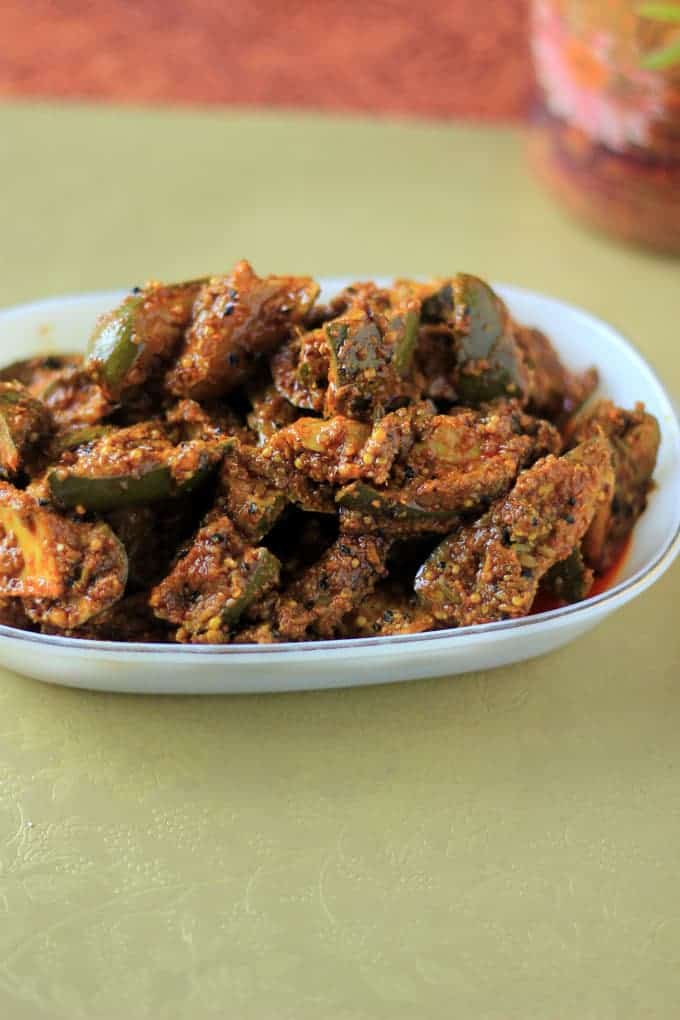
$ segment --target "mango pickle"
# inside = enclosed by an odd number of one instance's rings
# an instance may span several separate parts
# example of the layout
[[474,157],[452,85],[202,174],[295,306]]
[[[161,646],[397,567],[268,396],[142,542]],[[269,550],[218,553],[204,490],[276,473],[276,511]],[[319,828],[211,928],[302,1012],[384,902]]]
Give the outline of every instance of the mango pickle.
[[329,297],[309,275],[260,275],[243,259],[229,269],[174,285],[153,281],[135,289],[95,323],[86,356],[54,352],[17,361],[0,370],[0,625],[75,639],[222,645],[383,638],[513,620],[541,610],[549,599],[576,604],[609,583],[622,549],[647,503],[660,445],[659,422],[639,403],[629,410],[597,397],[597,370],[572,371],[540,329],[517,321],[493,286],[473,274],[456,272],[429,280],[355,281]]

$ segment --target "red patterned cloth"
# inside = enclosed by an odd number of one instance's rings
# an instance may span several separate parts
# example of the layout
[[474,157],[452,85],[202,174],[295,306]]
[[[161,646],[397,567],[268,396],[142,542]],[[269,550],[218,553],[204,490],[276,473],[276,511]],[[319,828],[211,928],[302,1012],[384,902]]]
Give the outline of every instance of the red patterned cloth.
[[9,96],[61,97],[159,103],[245,104],[438,116],[514,117],[524,113],[531,89],[526,22],[527,0],[384,0],[340,3],[327,0],[102,0],[12,0],[2,6],[0,54],[0,94]]

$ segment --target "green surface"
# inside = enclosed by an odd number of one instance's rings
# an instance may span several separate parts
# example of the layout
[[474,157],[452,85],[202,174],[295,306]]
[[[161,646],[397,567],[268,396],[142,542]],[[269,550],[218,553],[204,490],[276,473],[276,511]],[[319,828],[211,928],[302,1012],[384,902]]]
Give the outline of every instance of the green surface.
[[[679,565],[659,585],[571,647],[543,659],[490,673],[376,689],[270,697],[178,700],[106,696],[53,689],[6,674],[0,675],[0,1017],[59,1020],[179,1020],[226,1016],[246,1020],[450,1020],[627,1020],[675,1018],[680,1000],[680,804],[678,797],[680,710]],[[373,274],[449,273],[459,268],[558,294],[609,318],[631,335],[677,396],[679,389],[680,264],[614,246],[565,220],[526,177],[520,140],[512,130],[401,125],[308,118],[66,110],[14,105],[0,109],[0,305],[65,292],[130,285],[151,276],[175,279],[221,269],[246,254],[260,271]]]

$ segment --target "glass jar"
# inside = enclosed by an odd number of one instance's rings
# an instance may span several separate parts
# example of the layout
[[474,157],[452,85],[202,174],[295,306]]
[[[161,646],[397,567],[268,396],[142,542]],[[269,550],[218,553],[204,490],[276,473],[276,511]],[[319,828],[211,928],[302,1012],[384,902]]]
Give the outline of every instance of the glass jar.
[[532,161],[540,176],[565,205],[593,225],[625,239],[668,252],[680,253],[680,2],[646,4],[629,0],[532,0],[532,48],[541,103],[531,141]]

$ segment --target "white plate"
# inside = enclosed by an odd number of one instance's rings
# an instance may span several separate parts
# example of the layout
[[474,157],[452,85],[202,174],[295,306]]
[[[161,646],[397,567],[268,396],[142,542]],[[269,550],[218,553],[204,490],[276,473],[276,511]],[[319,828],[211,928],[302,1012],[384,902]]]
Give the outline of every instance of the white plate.
[[[615,588],[581,603],[525,619],[418,635],[261,646],[126,645],[43,636],[0,626],[0,663],[16,672],[52,683],[110,691],[150,693],[217,693],[264,692],[362,685],[453,674],[494,667],[531,658],[566,644],[649,587],[666,571],[680,549],[680,430],[672,406],[655,374],[631,345],[607,324],[578,309],[551,298],[508,286],[499,288],[517,319],[547,331],[568,367],[578,370],[596,364],[601,374],[600,393],[629,408],[639,399],[660,421],[662,439],[655,486],[646,511],[636,527],[631,548]],[[121,294],[104,293],[49,300],[0,312],[0,363],[40,353],[83,349],[96,315],[114,306]],[[324,293],[333,293],[347,281],[325,280]]]

